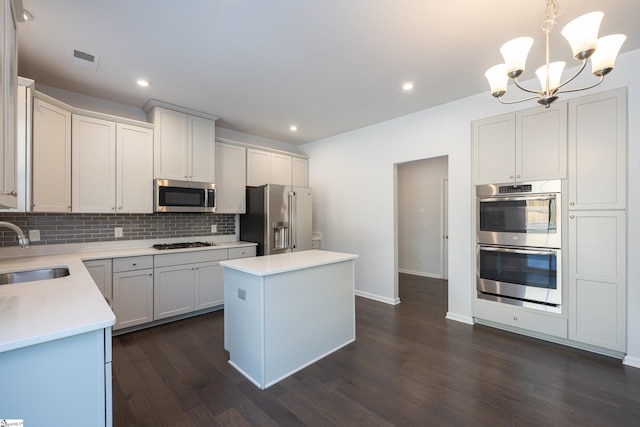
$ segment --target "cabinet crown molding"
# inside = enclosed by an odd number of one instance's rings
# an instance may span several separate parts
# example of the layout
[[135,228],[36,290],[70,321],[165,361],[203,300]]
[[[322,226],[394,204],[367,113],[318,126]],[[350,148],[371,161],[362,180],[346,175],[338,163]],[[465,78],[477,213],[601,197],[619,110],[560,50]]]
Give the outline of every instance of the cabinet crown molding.
[[176,105],[162,101],[154,99],[149,99],[149,100],[142,109],[147,113],[154,107],[160,107],[171,110],[215,121],[219,119],[219,116],[207,113]]

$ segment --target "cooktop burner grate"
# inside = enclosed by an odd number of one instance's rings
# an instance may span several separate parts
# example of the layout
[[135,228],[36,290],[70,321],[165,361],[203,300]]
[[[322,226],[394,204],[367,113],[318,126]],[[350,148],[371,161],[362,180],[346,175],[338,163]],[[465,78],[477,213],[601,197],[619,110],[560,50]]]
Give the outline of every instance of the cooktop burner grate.
[[154,249],[161,250],[179,249],[192,248],[204,247],[215,246],[215,243],[209,242],[182,242],[179,243],[156,244],[152,246]]

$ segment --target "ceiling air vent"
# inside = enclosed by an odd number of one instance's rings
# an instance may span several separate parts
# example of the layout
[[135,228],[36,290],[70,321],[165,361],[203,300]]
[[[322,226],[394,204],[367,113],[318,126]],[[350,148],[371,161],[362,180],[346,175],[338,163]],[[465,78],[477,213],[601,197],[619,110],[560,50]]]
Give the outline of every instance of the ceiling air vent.
[[89,53],[74,49],[73,52],[73,64],[92,70],[97,71],[97,68],[99,60],[99,56]]

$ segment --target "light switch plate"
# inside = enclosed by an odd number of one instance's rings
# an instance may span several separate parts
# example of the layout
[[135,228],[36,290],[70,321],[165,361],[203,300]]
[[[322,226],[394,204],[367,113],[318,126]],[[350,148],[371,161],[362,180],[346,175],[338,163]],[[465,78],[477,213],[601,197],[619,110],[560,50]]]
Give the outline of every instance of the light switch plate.
[[217,224],[212,224],[211,227],[211,231],[212,233],[216,233],[217,231]]
[[115,227],[114,229],[114,233],[116,238],[121,237],[123,237],[123,228],[121,227]]

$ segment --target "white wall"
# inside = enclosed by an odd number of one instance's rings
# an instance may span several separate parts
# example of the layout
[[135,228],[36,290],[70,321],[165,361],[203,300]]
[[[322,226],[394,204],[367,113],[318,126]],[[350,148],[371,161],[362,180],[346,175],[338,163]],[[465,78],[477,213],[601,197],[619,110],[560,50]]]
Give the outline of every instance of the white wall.
[[[368,127],[303,145],[300,149],[310,156],[310,182],[314,190],[314,230],[322,232],[324,249],[356,253],[361,256],[356,262],[356,289],[359,294],[392,303],[398,301],[395,213],[394,204],[394,164],[444,155],[449,155],[449,301],[447,318],[471,322],[474,274],[471,270],[473,250],[472,216],[471,143],[470,121],[535,106],[530,103],[505,106],[490,97],[488,91],[484,93]],[[628,204],[628,350],[627,363],[640,367],[640,262],[640,176],[640,168],[633,166],[640,164],[640,97],[640,50],[620,55],[616,68],[595,91],[627,86],[629,95]],[[562,95],[562,99],[579,96],[580,92]],[[581,85],[587,79],[577,79],[576,85]]]
[[398,268],[400,272],[435,278],[442,278],[442,231],[443,180],[447,178],[447,157],[436,158],[410,162],[400,164],[397,168],[398,232]]

